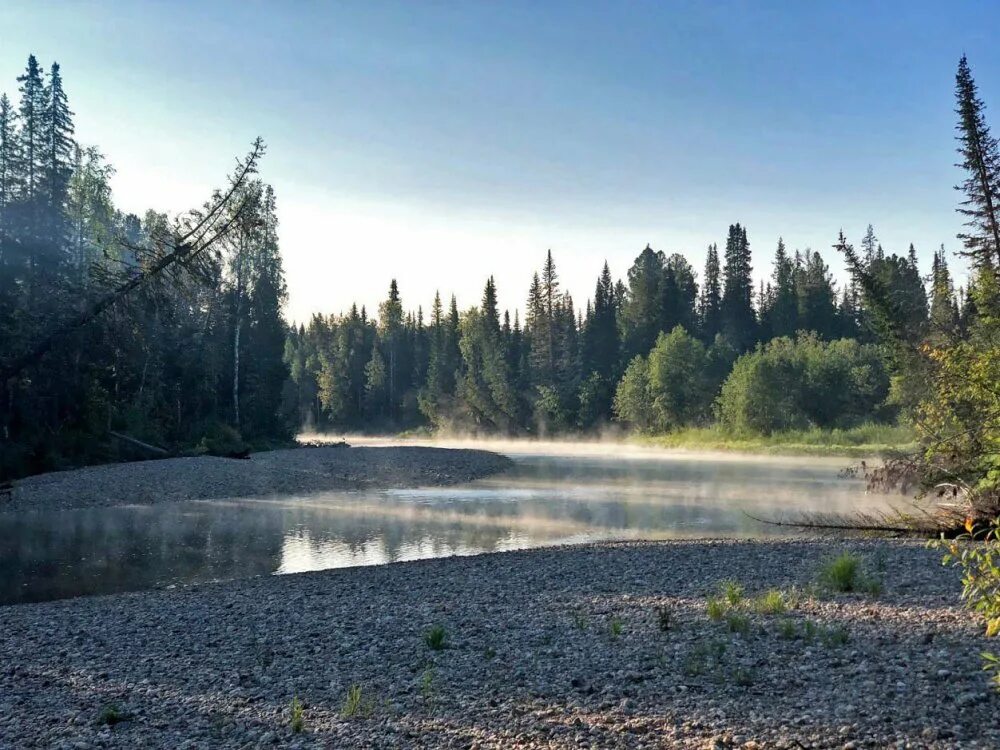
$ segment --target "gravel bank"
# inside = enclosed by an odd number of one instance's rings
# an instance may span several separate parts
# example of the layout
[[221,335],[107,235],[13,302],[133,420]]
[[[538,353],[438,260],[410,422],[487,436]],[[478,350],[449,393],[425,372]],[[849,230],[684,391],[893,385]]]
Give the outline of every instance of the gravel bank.
[[502,471],[511,465],[507,457],[481,450],[420,447],[366,447],[324,446],[286,449],[253,454],[247,461],[212,457],[190,457],[105,465],[35,476],[17,482],[10,500],[0,499],[0,512],[13,512],[235,497],[301,494],[330,490],[441,485],[465,482]]
[[[918,543],[792,540],[776,542],[687,542],[603,544],[407,563],[40,604],[0,607],[0,748],[516,747],[745,747],[1000,747],[996,698],[980,669],[979,652],[988,645],[969,615],[959,608],[957,575]],[[785,614],[746,613],[748,630],[708,618],[705,601],[723,579],[738,579],[752,595],[768,587],[808,586],[824,558],[847,548],[863,556],[869,572],[885,577],[881,596],[845,595],[804,600]],[[352,684],[361,686],[360,715],[344,716],[344,700]],[[445,627],[447,648],[433,651],[423,637],[435,624]],[[289,706],[296,695],[304,706],[304,731],[292,733]],[[130,718],[110,726],[95,723],[105,706],[114,706]],[[660,630],[659,607],[669,612],[669,630]]]

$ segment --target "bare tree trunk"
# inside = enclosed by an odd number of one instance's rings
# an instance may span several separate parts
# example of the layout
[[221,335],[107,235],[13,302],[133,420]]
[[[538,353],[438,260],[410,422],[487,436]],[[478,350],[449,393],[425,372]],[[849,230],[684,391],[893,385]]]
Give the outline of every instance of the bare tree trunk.
[[239,429],[240,425],[239,394],[239,377],[240,357],[239,352],[240,342],[241,326],[242,322],[239,317],[239,310],[237,307],[237,317],[234,328],[234,345],[233,374],[232,394],[234,414],[234,422],[237,429]]

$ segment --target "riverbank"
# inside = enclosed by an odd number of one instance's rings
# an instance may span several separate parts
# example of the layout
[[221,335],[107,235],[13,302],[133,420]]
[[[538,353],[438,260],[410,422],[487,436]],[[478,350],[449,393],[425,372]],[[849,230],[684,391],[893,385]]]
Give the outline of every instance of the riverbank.
[[104,465],[38,475],[17,482],[9,499],[0,498],[0,512],[17,512],[223,498],[305,494],[333,490],[431,486],[464,483],[508,469],[511,463],[506,457],[482,450],[411,446],[357,447],[327,444],[255,453],[245,460],[200,456]]
[[[960,608],[958,577],[919,543],[797,540],[777,542],[687,542],[599,544],[260,578],[187,588],[0,608],[0,748],[197,747],[746,747],[996,747],[1000,740],[995,718],[999,702],[980,669],[979,652],[988,646],[970,615]],[[883,580],[881,595],[845,594],[813,599],[804,594],[826,558],[847,548],[861,556],[868,573]],[[726,578],[741,582],[748,598],[774,586],[786,592],[787,612],[766,614],[742,604],[717,620],[710,619],[705,601]],[[296,698],[301,706],[301,732],[294,732]]]
[[717,427],[688,428],[665,434],[649,436],[635,436],[629,439],[637,444],[670,449],[729,451],[753,454],[799,456],[867,458],[878,457],[917,450],[916,435],[909,427],[876,424],[865,424],[849,429],[812,429],[779,431],[768,435],[743,435],[729,433]]

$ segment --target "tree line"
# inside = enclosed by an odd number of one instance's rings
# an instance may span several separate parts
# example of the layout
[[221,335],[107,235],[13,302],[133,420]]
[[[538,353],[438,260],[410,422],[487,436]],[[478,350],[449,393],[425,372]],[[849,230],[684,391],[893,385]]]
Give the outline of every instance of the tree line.
[[[857,281],[839,288],[819,251],[790,252],[779,238],[769,279],[755,288],[748,230],[738,222],[730,226],[724,249],[710,245],[701,278],[684,256],[643,248],[622,279],[615,280],[606,262],[597,278],[593,294],[581,309],[561,284],[551,250],[528,285],[524,318],[498,308],[495,279],[487,279],[479,305],[460,311],[453,295],[446,304],[438,292],[429,311],[405,312],[396,279],[374,315],[354,304],[345,315],[318,315],[290,331],[284,354],[290,369],[292,420],[313,429],[398,429],[427,425],[444,430],[540,435],[595,429],[615,421],[640,430],[658,431],[719,421],[734,428],[767,432],[793,426],[843,426],[871,417],[891,421],[911,405],[887,360],[877,319]],[[960,331],[974,312],[974,300],[953,284],[944,250],[935,253],[931,277],[922,277],[912,244],[903,255],[885,252],[870,225],[861,243],[863,267],[887,289],[912,330],[922,337],[933,330]],[[803,406],[816,396],[842,405],[831,409],[787,408],[792,379],[804,384],[808,371],[816,382],[798,389]],[[743,384],[744,411],[756,408],[756,416],[738,415],[737,381]],[[775,397],[765,408],[768,391]]]
[[[287,376],[283,353],[288,328],[282,312],[286,292],[277,237],[276,199],[272,189],[246,169],[225,200],[218,195],[182,221],[151,210],[140,216],[116,209],[110,185],[114,170],[97,147],[78,144],[60,66],[54,62],[46,71],[32,55],[18,82],[16,102],[5,93],[0,99],[0,370],[6,373],[0,405],[0,479],[76,464],[136,456],[134,445],[115,438],[118,433],[166,450],[212,450],[215,444],[288,438],[291,426],[277,419]],[[212,248],[203,254],[178,245],[185,262],[166,264],[161,249],[166,239],[180,237]],[[115,301],[91,320],[79,313],[102,299]],[[51,347],[43,346],[60,327],[73,331]],[[197,235],[208,227],[223,227],[209,241]],[[136,291],[119,299],[113,292],[135,286]],[[86,325],[66,327],[79,317]]]

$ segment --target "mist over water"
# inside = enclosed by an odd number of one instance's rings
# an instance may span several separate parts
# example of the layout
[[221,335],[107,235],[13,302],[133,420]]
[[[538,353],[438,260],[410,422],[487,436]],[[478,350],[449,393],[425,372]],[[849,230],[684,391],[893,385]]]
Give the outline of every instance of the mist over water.
[[259,575],[278,574],[611,539],[658,539],[704,537],[757,537],[789,533],[788,529],[761,524],[750,516],[779,520],[805,512],[845,512],[885,509],[902,498],[865,495],[863,482],[839,475],[850,459],[761,457],[721,453],[692,453],[602,442],[566,442],[377,439],[350,437],[351,445],[413,444],[485,448],[509,454],[515,466],[503,474],[459,486],[371,491],[326,492],[305,497],[247,498],[0,516],[0,568],[9,573],[0,583],[0,603],[31,601]]

